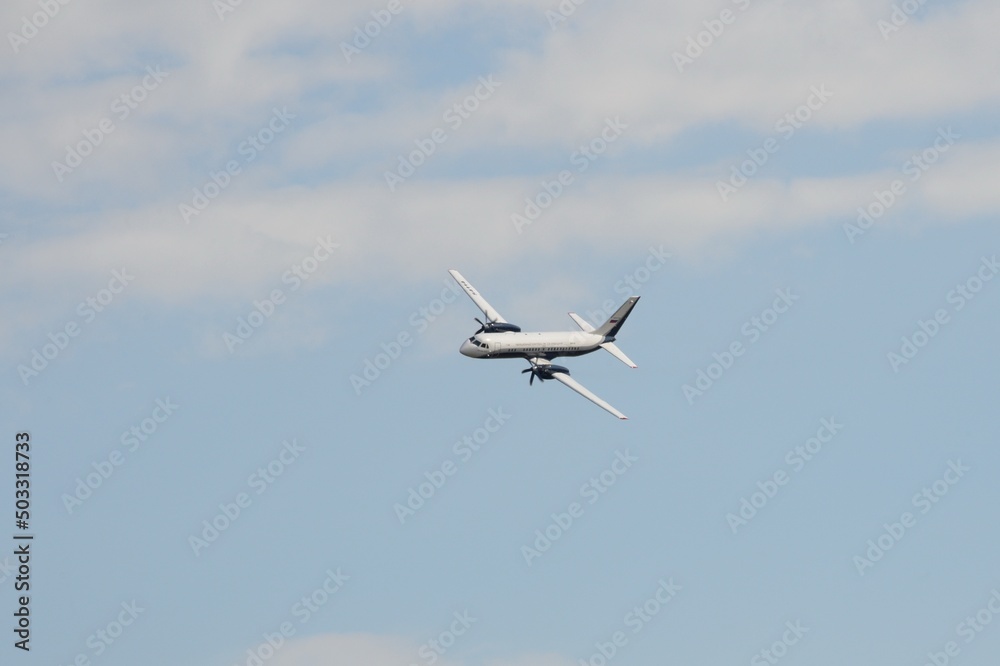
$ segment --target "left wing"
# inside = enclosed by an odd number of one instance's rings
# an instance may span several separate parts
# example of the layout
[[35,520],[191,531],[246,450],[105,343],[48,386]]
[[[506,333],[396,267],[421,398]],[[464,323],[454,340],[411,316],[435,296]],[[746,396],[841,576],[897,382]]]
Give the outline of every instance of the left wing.
[[[547,372],[548,378],[555,379],[622,420],[627,420],[627,417],[608,403],[594,394],[574,379],[566,372]],[[533,367],[537,366],[541,367],[553,365],[549,360],[539,357],[528,359]]]
[[481,295],[457,270],[452,269],[448,271],[456,281],[465,291],[490,322],[507,323],[506,321]]

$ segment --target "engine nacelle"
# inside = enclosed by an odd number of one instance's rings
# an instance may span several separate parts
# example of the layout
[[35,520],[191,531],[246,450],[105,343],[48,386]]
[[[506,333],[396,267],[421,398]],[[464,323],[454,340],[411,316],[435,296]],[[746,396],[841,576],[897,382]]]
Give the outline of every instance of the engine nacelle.
[[551,364],[544,365],[538,364],[534,364],[529,368],[525,369],[520,372],[525,373],[531,373],[529,377],[529,384],[531,384],[536,376],[542,381],[553,379],[556,373],[563,373],[569,375],[569,370],[563,366]]
[[519,326],[509,323],[493,322],[489,322],[482,327],[482,332],[489,333],[512,332],[521,332],[521,328]]
[[536,372],[542,377],[550,380],[555,373],[563,373],[568,375],[570,374],[569,369],[563,366],[554,364],[550,364],[548,365],[541,365],[535,367]]

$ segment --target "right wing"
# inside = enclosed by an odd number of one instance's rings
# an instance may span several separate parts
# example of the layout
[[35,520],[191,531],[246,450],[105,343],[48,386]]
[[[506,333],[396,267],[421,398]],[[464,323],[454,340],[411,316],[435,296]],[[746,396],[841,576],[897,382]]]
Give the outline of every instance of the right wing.
[[457,270],[452,269],[448,272],[464,290],[484,314],[489,322],[508,323]]
[[557,380],[622,420],[628,419],[625,415],[587,389],[581,384],[567,374],[562,372],[552,373],[551,377]]

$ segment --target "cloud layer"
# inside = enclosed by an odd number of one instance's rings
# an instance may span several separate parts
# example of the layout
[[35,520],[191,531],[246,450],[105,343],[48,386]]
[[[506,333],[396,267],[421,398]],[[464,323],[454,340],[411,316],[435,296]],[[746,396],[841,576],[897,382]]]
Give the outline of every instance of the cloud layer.
[[[847,222],[897,177],[906,158],[931,146],[936,129],[953,126],[962,138],[914,182],[893,212],[918,209],[924,217],[949,221],[995,214],[1000,204],[987,178],[1000,150],[994,138],[966,132],[969,119],[994,108],[1000,92],[1000,57],[992,33],[1000,8],[984,1],[961,2],[894,17],[891,3],[796,4],[740,0],[713,7],[643,1],[580,5],[569,15],[548,1],[474,4],[445,0],[398,6],[398,14],[366,3],[299,2],[278,6],[186,2],[141,10],[121,1],[66,5],[30,38],[12,44],[1,71],[11,104],[0,124],[3,194],[11,204],[0,279],[20,289],[76,298],[80,286],[126,264],[139,274],[132,296],[175,304],[244,298],[270,285],[326,234],[343,246],[335,270],[325,271],[313,284],[433,277],[460,257],[493,267],[573,250],[573,242],[617,252],[659,241],[670,243],[682,257],[737,244],[752,233]],[[433,48],[436,40],[460,41],[471,34],[490,45],[464,64]],[[1,21],[19,35],[37,7],[23,4],[5,7]],[[815,157],[804,170],[785,159],[805,145]],[[756,166],[748,161],[770,139],[777,148]],[[857,159],[843,158],[843,144],[858,145]],[[722,195],[719,184],[739,182],[738,170],[748,179]],[[621,128],[612,141],[605,141],[608,122]],[[24,321],[45,320],[44,306]],[[829,97],[809,108],[821,88]]]

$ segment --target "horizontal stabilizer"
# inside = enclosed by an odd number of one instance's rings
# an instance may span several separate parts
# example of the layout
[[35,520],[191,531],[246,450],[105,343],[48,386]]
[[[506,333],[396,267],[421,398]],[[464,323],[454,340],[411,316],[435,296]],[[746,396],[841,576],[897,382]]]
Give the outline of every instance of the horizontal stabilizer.
[[637,365],[630,359],[612,342],[609,342],[599,345],[631,368],[637,368]]
[[574,312],[569,312],[568,314],[581,329],[586,332],[592,332],[595,330],[594,327],[587,322]]

